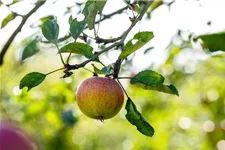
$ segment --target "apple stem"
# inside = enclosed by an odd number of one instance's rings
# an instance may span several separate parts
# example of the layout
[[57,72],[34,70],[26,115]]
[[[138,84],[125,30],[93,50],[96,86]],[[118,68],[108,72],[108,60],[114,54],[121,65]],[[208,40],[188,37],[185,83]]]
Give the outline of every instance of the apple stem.
[[103,116],[99,116],[99,119],[97,120],[100,120],[103,124],[104,122],[104,117]]
[[130,98],[127,93],[125,89],[119,80],[118,78],[117,80],[119,84],[123,90],[128,99],[130,99]]

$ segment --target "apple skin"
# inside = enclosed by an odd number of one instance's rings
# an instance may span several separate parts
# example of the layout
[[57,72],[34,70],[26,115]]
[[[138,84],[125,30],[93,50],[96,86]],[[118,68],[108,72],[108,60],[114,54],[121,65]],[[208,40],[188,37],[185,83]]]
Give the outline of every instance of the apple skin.
[[115,116],[120,110],[123,104],[124,100],[124,96],[123,91],[119,84],[113,79],[108,77],[98,77],[94,76],[87,79],[82,82],[78,87],[76,95],[76,98],[78,106],[83,113],[90,118],[102,120],[111,118]]
[[14,124],[9,121],[4,120],[0,120],[0,150],[33,150],[37,149],[34,145],[31,138],[25,133],[25,131],[20,128],[15,124]]

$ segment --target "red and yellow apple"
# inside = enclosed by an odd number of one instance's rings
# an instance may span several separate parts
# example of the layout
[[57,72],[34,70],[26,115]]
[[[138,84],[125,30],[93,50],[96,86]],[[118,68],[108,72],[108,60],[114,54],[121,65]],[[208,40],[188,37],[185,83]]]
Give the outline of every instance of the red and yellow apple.
[[120,110],[123,104],[124,100],[124,96],[123,91],[118,82],[113,79],[109,77],[98,77],[94,76],[87,79],[80,83],[77,90],[76,97],[77,102],[78,106],[83,113],[90,118],[102,120],[111,118],[115,116]]

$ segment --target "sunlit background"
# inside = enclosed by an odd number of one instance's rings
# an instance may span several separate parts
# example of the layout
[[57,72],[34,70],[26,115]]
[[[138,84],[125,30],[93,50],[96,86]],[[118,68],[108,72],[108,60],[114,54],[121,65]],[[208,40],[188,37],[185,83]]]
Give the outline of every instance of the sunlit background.
[[[81,113],[76,104],[75,93],[78,83],[93,74],[83,69],[76,70],[70,78],[60,79],[64,72],[58,72],[47,77],[41,85],[28,92],[19,89],[19,82],[25,74],[36,71],[46,73],[56,69],[62,67],[56,48],[51,44],[46,44],[39,27],[42,23],[41,18],[51,15],[56,15],[60,28],[60,37],[67,35],[69,31],[69,25],[68,20],[70,16],[83,18],[79,13],[84,5],[79,6],[72,0],[48,0],[41,8],[28,19],[22,30],[16,37],[6,54],[4,64],[0,68],[1,89],[0,114],[1,119],[10,119],[18,122],[35,140],[40,150],[70,150],[74,149],[87,150],[209,150],[225,150],[225,54],[221,52],[211,53],[201,48],[200,41],[194,43],[189,37],[195,37],[201,34],[223,31],[225,27],[224,13],[225,0],[177,0],[169,6],[170,0],[165,0],[163,5],[154,10],[149,17],[145,16],[143,20],[135,26],[127,38],[128,41],[137,31],[154,31],[155,38],[140,50],[129,57],[123,65],[120,76],[131,76],[144,69],[151,69],[164,75],[166,83],[175,85],[179,91],[180,97],[154,91],[146,91],[129,84],[129,80],[122,80],[123,85],[145,119],[151,123],[155,130],[155,136],[147,137],[139,133],[126,119],[124,106],[117,116],[109,120],[102,122],[88,118]],[[130,10],[102,22],[99,27],[98,35],[103,38],[117,37],[130,26],[129,16],[133,16]],[[33,8],[34,0],[23,0],[10,6],[10,9],[6,5],[11,4],[13,0],[0,0],[4,3],[0,7],[0,23],[9,14],[11,10],[24,15]],[[21,53],[29,40],[37,37],[43,42],[39,42],[40,51],[36,55],[21,62]],[[21,21],[21,17],[17,17],[0,30],[0,45],[3,46]],[[121,0],[108,0],[102,14],[109,14],[127,5]],[[106,53],[99,58],[106,64],[111,64],[118,58],[119,50]],[[70,64],[80,63],[86,59],[75,55]],[[100,47],[92,40],[88,41],[97,51]],[[94,36],[92,31],[84,30],[87,35]],[[86,68],[92,69],[91,63]],[[67,40],[61,46],[72,39]]]

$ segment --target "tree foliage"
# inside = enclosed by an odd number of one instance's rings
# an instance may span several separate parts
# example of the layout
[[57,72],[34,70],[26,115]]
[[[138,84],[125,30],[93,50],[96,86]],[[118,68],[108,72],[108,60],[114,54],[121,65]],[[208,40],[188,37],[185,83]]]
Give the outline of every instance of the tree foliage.
[[[95,127],[91,128],[103,138],[103,142],[113,146],[115,139],[126,141],[130,135],[136,141],[142,139],[143,145],[134,142],[134,149],[145,149],[148,147],[159,149],[177,149],[176,143],[182,147],[192,147],[183,140],[177,143],[175,136],[185,139],[191,135],[192,131],[185,132],[186,128],[182,126],[182,124],[177,115],[179,114],[191,117],[199,124],[201,124],[201,117],[214,121],[220,128],[212,133],[212,136],[206,135],[208,143],[203,143],[201,147],[211,149],[218,140],[224,136],[224,126],[223,117],[224,99],[222,95],[225,91],[224,87],[219,83],[223,83],[224,67],[224,55],[214,56],[205,62],[199,64],[200,69],[193,74],[194,78],[190,78],[189,74],[185,71],[185,65],[180,68],[176,68],[174,64],[176,60],[185,48],[192,48],[193,43],[201,42],[202,48],[212,53],[219,51],[224,51],[224,32],[199,35],[188,33],[188,40],[180,36],[180,30],[176,36],[182,39],[181,44],[175,45],[172,40],[168,47],[169,51],[169,56],[163,65],[157,69],[149,68],[144,69],[132,76],[123,76],[127,72],[126,68],[132,67],[132,58],[138,50],[143,50],[143,47],[149,44],[154,37],[154,31],[148,31],[148,29],[135,33],[132,39],[126,38],[131,31],[145,16],[149,17],[153,11],[162,5],[170,6],[172,4],[167,4],[160,0],[150,1],[126,2],[126,7],[108,15],[103,14],[105,5],[107,5],[107,1],[89,1],[79,4],[80,13],[84,15],[84,19],[80,21],[76,18],[70,17],[69,23],[68,34],[64,37],[59,37],[61,27],[56,16],[51,15],[40,18],[41,24],[39,27],[42,34],[30,39],[22,50],[21,60],[26,63],[31,64],[36,61],[26,59],[32,57],[42,57],[36,54],[41,52],[44,46],[50,46],[57,50],[52,52],[51,55],[57,54],[60,59],[62,67],[52,70],[54,65],[47,65],[48,71],[41,68],[36,70],[31,67],[19,74],[19,80],[15,82],[20,85],[13,90],[16,94],[11,98],[7,98],[11,95],[2,89],[1,91],[4,100],[0,102],[4,111],[3,115],[8,115],[15,119],[19,117],[11,112],[24,113],[19,120],[29,126],[35,125],[35,129],[42,128],[39,133],[33,131],[43,145],[43,149],[75,149],[73,148],[87,149],[94,148],[94,144],[99,142],[96,136],[92,135],[83,130],[88,129],[88,120],[80,116],[78,108],[74,104],[74,90],[80,81],[86,77],[93,75],[107,76],[113,78],[119,82],[124,79],[130,80],[126,89],[122,86],[127,97],[125,108],[126,113],[121,113],[122,117],[117,116],[113,122],[116,124],[110,124],[105,134],[101,129]],[[106,20],[114,15],[122,13],[124,10],[132,12],[133,16],[129,17],[130,21],[130,25],[119,37],[106,39],[98,36],[98,29],[99,25],[102,21]],[[110,64],[104,63],[104,59],[100,56],[106,56],[116,49],[119,53],[116,59]],[[2,21],[2,28],[6,26],[11,21],[20,14],[12,12]],[[125,117],[129,123],[135,126],[141,134],[137,134],[132,130],[133,126],[128,125],[121,120]],[[87,141],[93,145],[80,145],[81,139],[89,140]],[[143,139],[142,134],[153,138],[149,145],[148,139]],[[17,106],[9,107],[12,98],[14,99]],[[71,127],[75,127],[77,134],[73,135]],[[39,65],[44,65],[44,61],[50,61],[43,58]],[[194,109],[192,106],[200,107],[203,111]],[[121,125],[127,128],[126,132],[121,128],[118,127]],[[154,47],[150,47],[145,50],[145,54]],[[193,132],[202,133],[194,127]],[[213,72],[207,73],[207,70],[214,68]],[[163,145],[157,145],[155,141],[160,141]],[[94,37],[85,33],[93,32]],[[117,129],[118,135],[111,134]],[[110,141],[107,140],[107,133],[110,133],[109,137]],[[174,121],[179,122],[177,126],[173,124]],[[193,102],[189,99],[193,99],[200,102]],[[41,121],[36,123],[32,118]],[[178,130],[180,130],[173,134],[173,129]],[[25,86],[30,93],[25,92]],[[187,114],[182,112],[187,108]],[[160,138],[164,133],[166,138]],[[77,141],[73,142],[72,135]],[[11,5],[17,3],[17,1],[13,1]],[[84,73],[83,70],[88,70],[88,73]],[[201,138],[197,143],[201,144]],[[216,62],[210,64],[211,60]],[[63,81],[57,79],[61,77]],[[76,82],[72,84],[70,80]],[[4,81],[5,86],[8,81]],[[186,87],[188,91],[183,91]],[[22,92],[17,95],[17,91]],[[91,43],[95,42],[94,47]],[[165,127],[168,122],[169,126]],[[213,74],[212,78],[209,74]],[[211,117],[214,115],[219,117]],[[54,138],[50,137],[54,134]],[[67,143],[65,139],[69,139]],[[5,70],[4,65],[2,70]],[[134,71],[129,70],[130,73]],[[167,93],[162,94],[158,92]]]

